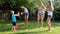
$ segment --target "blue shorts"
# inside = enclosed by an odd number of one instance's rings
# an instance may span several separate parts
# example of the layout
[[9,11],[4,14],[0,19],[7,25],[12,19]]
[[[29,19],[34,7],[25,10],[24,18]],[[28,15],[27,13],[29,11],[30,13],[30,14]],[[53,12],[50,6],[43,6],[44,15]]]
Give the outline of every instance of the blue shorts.
[[29,16],[29,13],[25,13],[25,16]]
[[52,18],[52,15],[48,15],[48,18]]
[[48,15],[47,13],[48,17],[48,18],[52,18],[53,14],[53,12],[52,11],[48,11]]
[[38,13],[38,16],[44,16],[44,14],[42,13]]
[[16,26],[16,22],[12,22],[12,25],[15,26]]

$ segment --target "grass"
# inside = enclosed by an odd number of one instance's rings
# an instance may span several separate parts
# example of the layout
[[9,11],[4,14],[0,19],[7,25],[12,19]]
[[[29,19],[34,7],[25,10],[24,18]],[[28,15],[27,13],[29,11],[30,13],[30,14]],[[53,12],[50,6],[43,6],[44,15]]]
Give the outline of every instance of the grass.
[[24,21],[17,21],[17,22],[19,26],[18,30],[16,31],[12,31],[11,26],[12,28],[11,21],[0,21],[0,34],[60,34],[60,26],[56,24],[58,22],[52,22],[51,25],[52,23],[51,32],[47,32],[46,30],[48,29],[47,26],[46,22],[44,22],[44,27],[42,31],[40,28],[36,28],[36,23],[37,25],[36,21],[29,21],[28,26],[26,27],[22,25],[24,25]]

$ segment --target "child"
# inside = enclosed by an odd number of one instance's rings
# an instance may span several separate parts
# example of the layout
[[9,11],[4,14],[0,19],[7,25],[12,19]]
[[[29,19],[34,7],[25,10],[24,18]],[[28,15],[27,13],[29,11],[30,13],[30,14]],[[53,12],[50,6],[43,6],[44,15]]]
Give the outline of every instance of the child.
[[[42,1],[41,2],[39,2],[39,9],[38,9],[38,14],[37,15],[39,16],[37,17],[37,27],[39,27],[39,25],[41,25],[41,30],[43,26],[44,15],[45,15],[46,7],[43,5]],[[41,21],[40,21],[41,20]],[[40,22],[40,23],[39,23]]]
[[12,30],[16,30],[18,26],[17,27],[16,20],[16,16],[19,16],[19,11],[18,14],[14,14],[14,11],[13,10],[11,11],[12,15],[12,23],[13,27],[12,25]]
[[48,5],[49,5],[47,9],[48,14],[46,15],[48,15],[47,20],[48,28],[48,32],[52,32],[50,31],[51,29],[51,19],[53,15],[54,8],[52,2],[53,1],[48,1]]
[[24,9],[25,17],[25,23],[23,24],[27,25],[28,24],[28,20],[29,14],[28,9],[24,7],[21,7]]

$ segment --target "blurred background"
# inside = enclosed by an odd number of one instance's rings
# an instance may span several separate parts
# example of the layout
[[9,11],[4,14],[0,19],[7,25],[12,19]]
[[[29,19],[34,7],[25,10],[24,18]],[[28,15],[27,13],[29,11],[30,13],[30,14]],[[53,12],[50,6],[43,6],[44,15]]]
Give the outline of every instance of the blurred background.
[[[36,20],[37,16],[38,8],[38,3],[41,1],[43,2],[46,7],[48,7],[48,4],[46,0],[4,0],[0,0],[0,20],[10,20],[11,19],[11,15],[10,11],[13,10],[15,11],[15,15],[18,11],[20,12],[20,16],[16,18],[19,20],[23,20],[24,18],[24,12],[22,16],[21,14],[23,11],[24,10],[20,7],[22,6],[26,7],[29,11],[29,20]],[[54,13],[52,20],[55,21],[55,20],[59,21],[60,19],[60,0],[53,0],[54,10],[55,8]],[[47,15],[47,11],[46,13],[44,21],[45,19],[46,21]]]

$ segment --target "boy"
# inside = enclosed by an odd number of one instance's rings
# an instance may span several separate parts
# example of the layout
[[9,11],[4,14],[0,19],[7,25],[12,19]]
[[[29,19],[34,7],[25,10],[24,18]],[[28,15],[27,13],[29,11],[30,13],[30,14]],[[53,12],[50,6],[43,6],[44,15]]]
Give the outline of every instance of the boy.
[[13,10],[11,11],[12,15],[12,23],[13,27],[12,25],[12,30],[16,30],[18,26],[17,27],[16,20],[16,16],[19,16],[19,11],[18,14],[14,14],[14,11]]

